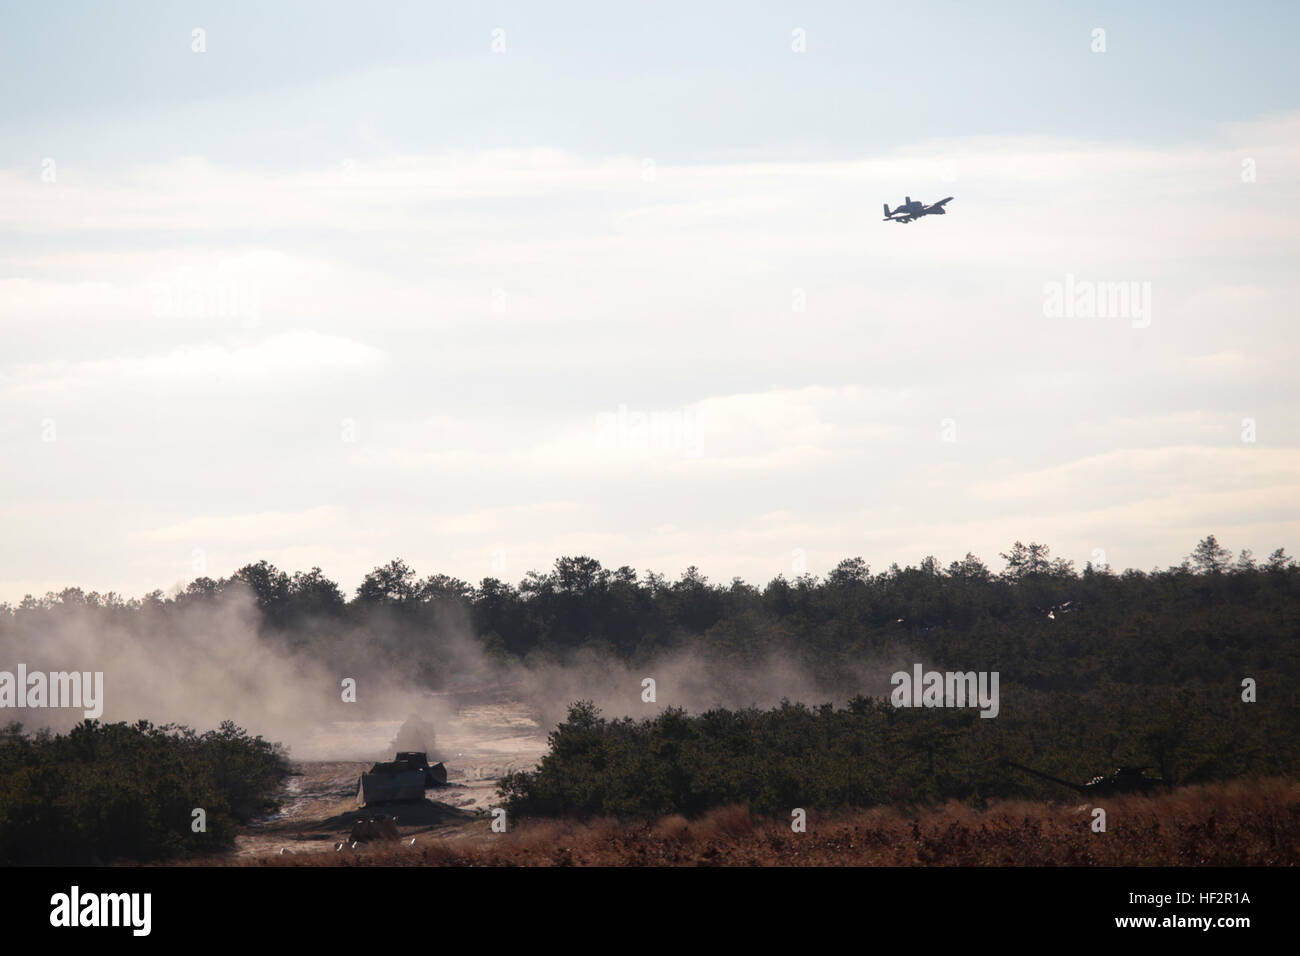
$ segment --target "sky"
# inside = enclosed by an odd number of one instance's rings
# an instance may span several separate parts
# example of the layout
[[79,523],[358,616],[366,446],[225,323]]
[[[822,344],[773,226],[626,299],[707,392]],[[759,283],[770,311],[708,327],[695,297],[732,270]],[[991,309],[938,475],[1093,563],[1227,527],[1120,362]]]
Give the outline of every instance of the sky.
[[[818,574],[858,554],[874,568],[976,554],[997,570],[1013,541],[1042,541],[1064,559],[1146,569],[1179,563],[1207,533],[1234,550],[1300,552],[1300,427],[1296,413],[1300,88],[1290,48],[1300,22],[1295,4],[790,3],[324,3],[2,3],[0,148],[0,602],[72,587],[136,596],[265,559],[291,572],[318,566],[350,592],[370,569],[400,556],[420,573],[514,580],[574,553],[675,577],[692,564],[714,581]],[[880,221],[903,198],[952,199],[947,214],[904,225]]]

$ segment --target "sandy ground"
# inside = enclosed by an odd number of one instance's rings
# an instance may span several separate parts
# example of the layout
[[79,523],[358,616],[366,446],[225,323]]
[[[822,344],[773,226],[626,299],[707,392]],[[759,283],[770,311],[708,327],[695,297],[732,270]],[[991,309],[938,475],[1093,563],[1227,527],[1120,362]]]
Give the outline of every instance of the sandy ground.
[[369,760],[298,760],[278,795],[281,811],[247,827],[238,837],[233,855],[244,857],[313,853],[351,852],[350,846],[338,851],[358,819],[394,814],[403,840],[454,840],[484,829],[482,814],[495,804],[497,780],[508,771],[533,768],[547,750],[546,735],[523,704],[491,695],[470,695],[451,703],[455,714],[436,727],[438,754],[448,770],[448,786],[427,790],[424,802],[357,808],[356,798],[359,775],[376,760],[393,759],[389,747],[403,720],[342,723],[323,728],[306,749],[315,754],[332,750],[352,755],[373,754]]

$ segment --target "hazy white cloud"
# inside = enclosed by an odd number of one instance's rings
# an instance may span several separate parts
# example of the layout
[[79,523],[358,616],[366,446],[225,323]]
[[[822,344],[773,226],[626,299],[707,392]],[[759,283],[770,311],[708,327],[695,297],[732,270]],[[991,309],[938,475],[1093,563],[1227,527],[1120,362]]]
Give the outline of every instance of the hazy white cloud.
[[[677,164],[549,150],[444,151],[268,171],[192,158],[114,172],[63,165],[56,184],[16,170],[0,170],[0,278],[0,436],[9,468],[0,479],[6,530],[23,542],[0,557],[0,598],[58,581],[140,593],[186,576],[191,547],[205,547],[212,575],[264,556],[294,569],[318,564],[352,587],[368,569],[400,553],[420,569],[478,579],[506,562],[511,579],[570,550],[674,573],[693,563],[719,579],[792,573],[796,550],[813,573],[859,552],[876,564],[977,552],[992,563],[1013,539],[1039,538],[1077,561],[1106,546],[1113,563],[1172,563],[1211,530],[1237,548],[1295,547],[1299,428],[1293,421],[1298,201],[1267,178],[1300,162],[1300,117],[1281,116],[1227,129],[1202,144],[1158,147],[1039,137],[950,138],[856,160]],[[1153,322],[1045,316],[1044,285],[1065,279],[1151,283]],[[878,222],[880,205],[906,193],[957,196],[946,217],[903,226]],[[80,550],[21,516],[64,514],[103,548]],[[1259,162],[1259,181],[1242,182],[1242,157]],[[1253,419],[1258,440],[1242,442],[1243,419]]]
[[277,543],[327,531],[340,525],[342,516],[339,508],[317,507],[294,513],[278,512],[195,516],[164,526],[140,532],[133,536],[138,540],[146,543],[241,542],[256,539]]
[[1243,485],[1252,490],[1276,483],[1300,483],[1300,448],[1273,449],[1238,443],[1238,447],[1176,447],[1121,449],[1041,469],[1002,477],[976,485],[973,491],[977,497],[1009,499],[1025,503],[1043,500],[1074,501],[1081,507],[1095,506],[1096,500],[1109,501],[1137,498],[1144,500],[1165,496],[1229,490],[1239,493]]
[[19,365],[7,377],[13,381],[7,388],[13,393],[103,389],[110,390],[167,381],[200,387],[228,387],[231,382],[258,384],[293,382],[315,374],[376,369],[384,361],[383,351],[365,344],[311,330],[270,334],[250,343],[228,346],[211,344],[173,349],[167,352],[72,362],[57,361]]

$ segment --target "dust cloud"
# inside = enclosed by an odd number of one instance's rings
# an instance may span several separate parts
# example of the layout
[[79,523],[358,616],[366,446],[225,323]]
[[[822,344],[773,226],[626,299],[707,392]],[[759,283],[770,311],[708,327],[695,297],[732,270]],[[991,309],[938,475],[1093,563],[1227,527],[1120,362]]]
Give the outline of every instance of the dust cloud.
[[[495,752],[519,760],[534,760],[545,748],[545,733],[563,720],[572,701],[591,699],[606,717],[650,717],[672,706],[697,714],[715,707],[771,707],[786,699],[807,704],[842,703],[854,695],[888,696],[890,673],[913,659],[905,653],[863,663],[856,673],[840,674],[833,684],[818,681],[790,655],[774,652],[749,665],[687,649],[667,652],[638,665],[584,649],[563,658],[509,662],[487,655],[463,615],[448,614],[432,634],[371,613],[362,626],[330,620],[283,630],[267,626],[250,590],[234,585],[211,600],[135,610],[61,606],[5,629],[0,651],[0,669],[103,672],[103,722],[148,720],[156,724],[177,723],[205,732],[228,720],[256,735],[284,744],[293,758],[307,760],[388,760],[396,750],[424,750],[432,760],[474,757],[490,762]],[[5,709],[0,720],[63,732],[84,718],[82,709]],[[654,701],[647,700],[646,678],[654,680]],[[347,680],[355,683],[355,700],[346,700]]]
[[[413,714],[435,726],[449,715],[450,703],[422,691],[413,676],[381,655],[370,633],[348,629],[320,632],[263,633],[261,614],[250,591],[234,586],[211,601],[168,608],[165,614],[148,609],[107,613],[100,609],[64,606],[42,615],[35,628],[10,628],[0,652],[6,670],[25,663],[28,671],[103,672],[103,722],[149,720],[155,724],[178,723],[203,732],[229,719],[252,734],[286,744],[293,756],[308,759],[330,757],[372,759],[384,738],[364,730],[369,723],[384,726]],[[67,730],[84,718],[79,708],[7,709],[0,719],[19,721],[27,729]],[[338,732],[332,745],[342,752],[323,753],[319,745],[333,727]],[[355,681],[355,702],[344,701],[344,679]]]
[[[714,708],[774,707],[784,700],[812,705],[827,703],[842,704],[855,695],[889,696],[889,675],[911,657],[901,652],[887,660],[863,661],[853,672],[840,675],[834,682],[819,681],[790,654],[774,651],[754,663],[740,665],[730,660],[683,648],[657,656],[645,663],[632,665],[605,655],[581,651],[560,662],[548,662],[514,669],[520,695],[536,711],[543,726],[552,727],[564,718],[571,702],[581,699],[593,701],[605,717],[649,717],[675,706],[695,715]],[[650,692],[645,680],[653,680],[654,701],[646,700]]]

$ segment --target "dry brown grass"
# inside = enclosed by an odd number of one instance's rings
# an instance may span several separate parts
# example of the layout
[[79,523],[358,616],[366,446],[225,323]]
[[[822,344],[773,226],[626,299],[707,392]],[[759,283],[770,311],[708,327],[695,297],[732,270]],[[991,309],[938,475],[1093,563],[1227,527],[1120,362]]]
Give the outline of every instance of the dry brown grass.
[[815,865],[892,866],[1279,866],[1300,864],[1300,785],[1280,779],[1190,787],[1155,797],[1121,797],[1100,802],[1107,813],[1107,833],[1090,831],[1092,805],[1002,803],[979,812],[957,803],[911,815],[884,808],[822,816],[809,811],[806,833],[793,833],[786,821],[755,820],[745,807],[722,807],[693,822],[678,816],[625,826],[613,821],[525,821],[506,834],[491,834],[487,821],[476,821],[447,834],[424,833],[413,846],[402,844],[335,853],[298,854],[228,861],[237,865],[515,866],[534,865],[658,866],[665,865],[764,866]]

